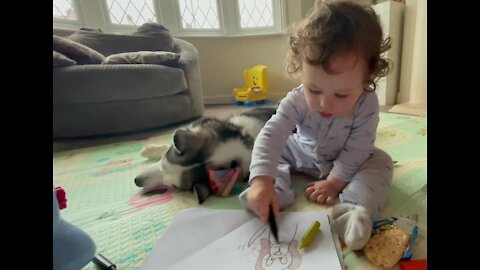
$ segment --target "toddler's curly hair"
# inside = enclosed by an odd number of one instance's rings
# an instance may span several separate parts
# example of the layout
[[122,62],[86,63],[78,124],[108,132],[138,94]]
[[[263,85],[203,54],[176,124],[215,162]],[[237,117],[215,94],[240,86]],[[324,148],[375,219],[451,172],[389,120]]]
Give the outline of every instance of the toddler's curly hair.
[[390,59],[382,58],[381,54],[390,48],[390,38],[383,39],[383,32],[377,15],[371,7],[358,5],[350,2],[342,1],[325,1],[317,0],[309,15],[299,24],[294,32],[289,39],[290,47],[287,54],[287,62],[286,71],[290,74],[294,74],[301,69],[303,60],[312,65],[321,65],[329,74],[333,73],[329,65],[331,56],[339,53],[352,51],[360,53],[366,59],[368,67],[367,75],[365,73],[365,82],[373,86],[373,92],[376,88],[376,84],[380,78],[385,76],[389,73]]

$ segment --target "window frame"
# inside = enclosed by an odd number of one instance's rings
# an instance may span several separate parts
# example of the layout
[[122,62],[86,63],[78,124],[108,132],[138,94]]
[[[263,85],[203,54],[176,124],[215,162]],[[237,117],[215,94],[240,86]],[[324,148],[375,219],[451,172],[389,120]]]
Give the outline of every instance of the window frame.
[[[219,29],[183,29],[182,25],[180,8],[178,0],[153,0],[153,7],[157,22],[166,26],[174,36],[183,37],[236,36],[263,35],[279,34],[284,33],[286,24],[286,5],[285,0],[272,0],[273,26],[269,27],[241,28],[239,2],[236,0],[216,0],[219,23]],[[115,24],[111,21],[106,0],[92,0],[88,1],[80,0],[72,0],[77,17],[76,21],[54,18],[53,21],[53,26],[57,28],[78,29],[81,27],[100,28],[105,32],[129,33],[138,28],[138,25],[125,25]],[[84,16],[84,10],[97,11],[94,15]]]

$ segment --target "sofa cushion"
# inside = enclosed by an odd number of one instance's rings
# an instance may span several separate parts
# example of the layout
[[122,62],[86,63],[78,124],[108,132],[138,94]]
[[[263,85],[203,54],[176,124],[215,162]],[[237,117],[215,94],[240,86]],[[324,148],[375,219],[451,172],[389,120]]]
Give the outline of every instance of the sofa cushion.
[[61,67],[75,65],[76,63],[76,61],[71,59],[60,53],[56,51],[53,51],[53,67]]
[[99,64],[103,61],[105,57],[100,53],[86,46],[76,42],[59,36],[53,35],[53,50],[63,54],[69,58],[75,60],[79,64]]
[[158,51],[139,51],[137,52],[130,52],[110,55],[106,57],[102,64],[161,64],[169,66],[176,66],[181,55],[172,52]]
[[168,96],[186,91],[187,85],[183,69],[159,65],[137,64],[139,65],[77,65],[59,69],[53,69],[53,90],[54,94],[53,99],[53,104],[73,104],[107,102],[115,102],[125,100],[145,99]]
[[147,23],[143,25],[135,32],[131,34],[121,34],[105,33],[81,30],[74,33],[68,37],[70,40],[75,41],[91,48],[107,56],[120,53],[142,51],[172,51],[174,46],[172,37],[168,29],[158,24]]
[[136,99],[113,102],[79,104],[53,105],[53,138],[67,138],[87,136],[115,134],[156,128],[201,116],[201,111],[192,109],[191,97],[187,94],[180,93],[175,95],[145,99]]

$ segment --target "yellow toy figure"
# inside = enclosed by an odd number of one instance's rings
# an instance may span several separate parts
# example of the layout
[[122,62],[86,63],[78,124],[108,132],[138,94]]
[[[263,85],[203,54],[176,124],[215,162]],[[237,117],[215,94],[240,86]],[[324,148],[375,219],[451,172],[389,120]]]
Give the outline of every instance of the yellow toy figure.
[[269,91],[268,84],[267,67],[264,65],[257,65],[251,68],[246,68],[244,71],[244,79],[247,86],[240,88],[233,88],[233,94],[236,100],[236,104],[249,105],[262,104],[266,103],[267,96]]

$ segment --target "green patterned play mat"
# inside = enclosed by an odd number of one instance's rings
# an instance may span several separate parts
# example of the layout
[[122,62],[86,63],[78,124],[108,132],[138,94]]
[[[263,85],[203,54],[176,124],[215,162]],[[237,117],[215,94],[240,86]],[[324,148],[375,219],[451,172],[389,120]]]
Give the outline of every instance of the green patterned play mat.
[[[118,270],[136,269],[140,266],[155,244],[165,231],[170,222],[178,212],[186,208],[199,207],[222,209],[241,209],[236,195],[246,184],[236,185],[231,196],[226,198],[210,197],[202,206],[198,205],[192,192],[180,192],[172,189],[162,194],[147,196],[139,196],[141,189],[134,184],[133,180],[140,171],[152,163],[139,156],[141,149],[148,144],[171,144],[173,135],[159,136],[55,153],[53,158],[54,166],[54,185],[62,187],[67,193],[67,209],[61,210],[61,215],[64,219],[86,231],[96,243],[97,253],[101,253],[117,264]],[[418,214],[420,231],[413,250],[413,259],[426,258],[427,217],[426,204],[427,199],[426,183],[426,141],[427,133],[425,117],[381,113],[376,145],[390,154],[396,162],[393,182],[387,204],[381,217],[399,216],[403,214]],[[303,188],[307,181],[305,177],[295,175],[293,182],[298,195],[295,204],[286,211],[323,211],[330,212],[332,208],[310,203],[303,195]],[[344,248],[344,260],[349,270],[360,269],[382,269],[372,265],[366,260],[361,252],[352,252]],[[97,269],[91,262],[83,269]]]

